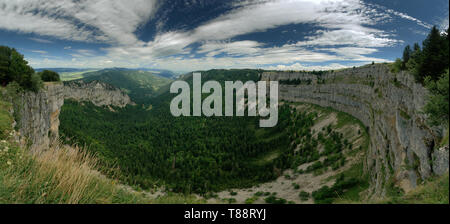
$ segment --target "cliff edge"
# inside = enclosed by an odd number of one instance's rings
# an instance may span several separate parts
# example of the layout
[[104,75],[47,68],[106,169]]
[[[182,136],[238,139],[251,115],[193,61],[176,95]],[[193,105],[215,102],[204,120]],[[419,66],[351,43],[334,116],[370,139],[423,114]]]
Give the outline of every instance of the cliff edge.
[[395,74],[391,73],[387,64],[376,64],[356,68],[325,72],[316,75],[300,72],[264,72],[261,77],[262,80],[281,81],[280,83],[290,83],[282,81],[297,80],[298,84],[280,85],[280,100],[311,103],[345,112],[359,119],[367,128],[371,138],[371,143],[365,161],[365,170],[371,175],[371,195],[377,197],[384,197],[388,185],[399,187],[407,192],[416,187],[421,180],[425,180],[434,174],[440,175],[448,171],[448,148],[436,149],[439,137],[442,133],[442,128],[431,127],[427,125],[425,116],[422,112],[428,93],[423,86],[415,82],[413,76],[405,72]]
[[99,82],[93,82],[87,83],[80,81],[70,82],[65,84],[57,82],[51,83],[45,83],[43,88],[37,92],[33,92],[29,91],[21,93],[16,97],[12,101],[15,113],[16,124],[15,125],[19,133],[18,137],[21,144],[29,147],[32,151],[41,148],[48,148],[50,143],[50,139],[59,136],[59,115],[65,99],[71,99],[79,101],[89,101],[98,106],[109,106],[124,107],[129,104],[132,105],[134,104],[127,94],[116,88],[107,84]]

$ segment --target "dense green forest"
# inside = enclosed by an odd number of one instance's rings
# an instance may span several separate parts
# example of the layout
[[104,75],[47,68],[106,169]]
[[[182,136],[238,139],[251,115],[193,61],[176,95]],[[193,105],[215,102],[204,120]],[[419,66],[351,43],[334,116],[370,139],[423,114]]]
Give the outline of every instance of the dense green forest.
[[[103,162],[120,167],[122,177],[125,181],[146,188],[152,187],[162,181],[174,191],[188,193],[192,192],[201,193],[220,190],[233,187],[247,187],[259,182],[271,180],[279,174],[279,170],[289,167],[289,139],[285,128],[290,121],[289,110],[286,106],[280,109],[279,124],[273,128],[265,129],[259,128],[259,118],[255,117],[173,117],[169,110],[169,104],[174,95],[167,93],[159,97],[152,110],[146,110],[141,107],[128,107],[117,112],[112,112],[103,108],[99,108],[87,103],[83,106],[76,102],[66,101],[60,117],[61,121],[60,131],[65,138],[74,138],[69,142],[74,143],[86,144],[91,151],[96,152]],[[250,80],[256,81],[259,77],[256,70],[214,70],[203,73],[203,81],[213,78],[218,81],[225,80],[234,80],[238,78],[243,81]],[[276,151],[279,156],[272,160],[261,162],[265,155]]]

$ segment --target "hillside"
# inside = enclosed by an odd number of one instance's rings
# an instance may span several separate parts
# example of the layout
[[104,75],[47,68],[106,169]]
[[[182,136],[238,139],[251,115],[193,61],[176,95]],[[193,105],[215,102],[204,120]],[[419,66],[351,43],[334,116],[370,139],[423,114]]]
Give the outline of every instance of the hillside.
[[98,71],[83,73],[83,77],[81,80],[86,81],[84,82],[99,81],[104,82],[121,89],[127,93],[133,101],[139,104],[148,104],[151,102],[151,98],[156,96],[159,89],[164,86],[168,85],[172,80],[168,78],[160,76],[153,72],[149,71],[137,70],[122,69],[116,68],[118,69],[106,69]]

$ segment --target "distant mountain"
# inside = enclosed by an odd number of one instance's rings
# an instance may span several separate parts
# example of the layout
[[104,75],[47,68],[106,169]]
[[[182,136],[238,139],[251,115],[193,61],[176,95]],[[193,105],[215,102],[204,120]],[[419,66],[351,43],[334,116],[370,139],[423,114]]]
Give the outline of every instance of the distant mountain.
[[35,69],[36,72],[40,72],[45,70],[49,70],[60,73],[67,73],[80,72],[92,70],[96,70],[95,69],[87,68],[39,68]]
[[151,72],[156,75],[167,78],[174,79],[176,78],[177,74],[173,72],[168,70],[156,69],[140,68],[139,68],[135,70],[138,70],[147,71]]
[[99,81],[104,82],[121,89],[125,91],[130,97],[133,101],[139,104],[146,104],[150,102],[152,97],[158,95],[158,91],[162,86],[166,86],[172,82],[172,79],[160,76],[150,71],[136,70],[132,69],[116,68],[110,68],[97,71],[84,73],[82,80],[86,82],[95,81]]

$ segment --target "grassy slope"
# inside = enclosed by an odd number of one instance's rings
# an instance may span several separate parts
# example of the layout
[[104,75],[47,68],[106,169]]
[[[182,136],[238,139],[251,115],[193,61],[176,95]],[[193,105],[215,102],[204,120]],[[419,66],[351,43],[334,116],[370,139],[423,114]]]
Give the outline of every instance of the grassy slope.
[[449,204],[449,175],[448,173],[440,177],[435,177],[423,185],[418,187],[412,191],[402,197],[389,200],[388,203],[413,204]]

